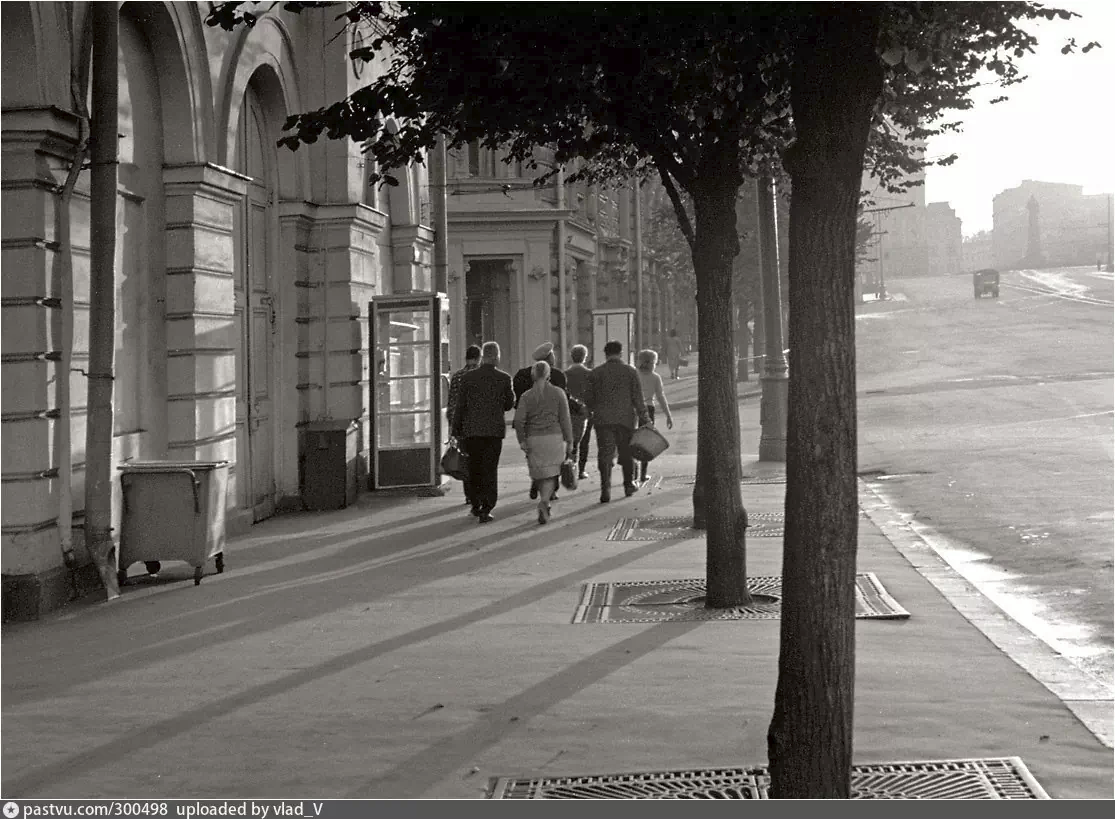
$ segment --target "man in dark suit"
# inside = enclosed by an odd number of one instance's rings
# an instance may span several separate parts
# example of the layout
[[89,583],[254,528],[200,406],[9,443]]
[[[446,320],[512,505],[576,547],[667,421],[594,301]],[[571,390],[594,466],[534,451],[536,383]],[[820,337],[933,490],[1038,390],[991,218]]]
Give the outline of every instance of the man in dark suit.
[[468,457],[469,471],[469,483],[472,493],[472,514],[478,517],[481,524],[493,521],[492,511],[498,500],[498,466],[506,430],[505,413],[513,409],[515,399],[510,375],[498,368],[500,349],[498,343],[489,341],[482,345],[480,366],[463,374],[460,380],[458,400],[452,433],[461,442]]
[[533,386],[533,362],[546,361],[551,365],[549,381],[556,386],[567,390],[567,381],[564,372],[556,367],[556,357],[554,353],[554,343],[546,342],[537,347],[532,354],[532,363],[516,372],[513,378],[513,388],[515,396],[516,408],[522,395]]
[[625,495],[630,496],[638,490],[634,482],[634,462],[630,447],[631,436],[635,428],[650,423],[637,371],[622,359],[623,346],[620,341],[612,340],[604,346],[605,362],[592,370],[588,377],[585,403],[591,411],[596,432],[598,451],[598,465],[601,476],[601,503],[609,503],[613,460],[617,453],[623,476]]

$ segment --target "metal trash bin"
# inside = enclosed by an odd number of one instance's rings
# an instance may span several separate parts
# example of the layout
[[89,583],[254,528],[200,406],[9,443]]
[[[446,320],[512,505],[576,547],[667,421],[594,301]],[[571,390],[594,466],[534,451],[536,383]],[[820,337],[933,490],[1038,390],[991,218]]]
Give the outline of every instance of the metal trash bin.
[[205,563],[214,557],[217,574],[224,571],[225,522],[228,461],[141,461],[120,466],[123,502],[118,570],[118,581],[123,585],[129,565],[142,561],[150,565],[165,560],[183,561],[194,567],[194,585],[200,584]]
[[300,427],[301,438],[300,455],[300,492],[303,506],[306,510],[317,511],[341,509],[355,503],[358,488],[357,471],[357,422],[353,420],[331,420],[308,423]]

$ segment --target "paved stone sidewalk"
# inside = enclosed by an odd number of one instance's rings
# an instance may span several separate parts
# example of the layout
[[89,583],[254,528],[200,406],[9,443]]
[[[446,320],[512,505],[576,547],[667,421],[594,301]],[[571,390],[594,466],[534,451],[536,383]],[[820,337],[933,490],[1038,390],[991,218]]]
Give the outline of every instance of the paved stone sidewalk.
[[[697,577],[704,572],[704,538],[635,542],[606,539],[619,517],[689,515],[696,412],[679,411],[669,450],[653,466],[658,479],[632,498],[599,505],[593,480],[558,500],[550,526],[536,525],[522,458],[508,439],[494,524],[479,527],[467,513],[457,486],[444,497],[413,499],[363,495],[356,507],[336,512],[283,515],[230,542],[227,572],[193,587],[189,569],[168,567],[166,581],[131,585],[115,603],[77,606],[40,622],[5,627],[3,643],[3,793],[5,797],[287,797],[484,798],[492,778],[763,765],[776,679],[779,620],[572,624],[583,583]],[[874,572],[911,617],[907,620],[857,621],[856,758],[858,763],[1018,757],[1052,797],[1112,797],[1112,754],[1055,692],[1001,651],[927,575],[932,555],[898,539],[902,518],[864,493],[858,570]],[[780,574],[781,539],[750,537],[747,569],[752,576]],[[756,463],[758,401],[743,401],[741,415],[747,472],[779,471]],[[781,512],[784,484],[744,485],[744,502],[750,512]],[[1047,657],[1070,689],[1077,682],[1066,665]]]

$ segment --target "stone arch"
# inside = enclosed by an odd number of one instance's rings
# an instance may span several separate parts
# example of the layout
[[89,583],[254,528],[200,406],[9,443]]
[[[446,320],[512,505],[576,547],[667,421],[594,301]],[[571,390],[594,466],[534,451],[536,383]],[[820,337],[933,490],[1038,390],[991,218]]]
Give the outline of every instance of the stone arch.
[[[419,219],[416,181],[417,175],[412,164],[405,168],[396,168],[389,172],[399,183],[395,186],[385,185],[381,190],[381,198],[387,200],[381,209],[390,215],[392,225],[398,226],[418,224]],[[398,133],[399,125],[395,119],[388,117],[383,126],[387,132],[393,134]]]
[[215,130],[212,102],[213,98],[202,19],[191,4],[165,2],[160,4],[140,3],[136,5],[153,7],[147,12],[150,26],[147,33],[152,42],[177,44],[175,49],[156,48],[155,58],[163,93],[162,108],[166,130],[165,159],[168,164],[182,164],[206,161],[214,155],[213,147]]
[[[301,100],[290,35],[281,21],[272,14],[267,14],[251,29],[242,30],[230,51],[222,75],[221,87],[224,95],[217,124],[217,133],[221,135],[218,163],[229,167],[236,148],[237,128],[243,103],[250,83],[259,97],[277,140],[282,122],[289,113],[302,111]],[[279,195],[282,199],[299,199],[310,189],[307,151],[294,152],[283,150],[277,156]]]

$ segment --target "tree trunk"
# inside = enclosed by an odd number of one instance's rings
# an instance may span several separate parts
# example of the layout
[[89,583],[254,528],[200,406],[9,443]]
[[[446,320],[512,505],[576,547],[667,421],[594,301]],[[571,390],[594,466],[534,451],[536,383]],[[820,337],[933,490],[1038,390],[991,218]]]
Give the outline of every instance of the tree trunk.
[[747,586],[745,559],[746,514],[741,500],[740,437],[733,337],[732,267],[739,248],[735,222],[735,201],[742,179],[738,170],[739,160],[734,149],[726,149],[709,158],[699,175],[700,182],[691,187],[695,214],[695,246],[693,255],[697,292],[700,363],[698,370],[698,479],[693,496],[702,495],[707,536],[706,579],[706,607],[721,608],[750,604],[751,599]]
[[854,269],[856,218],[867,135],[883,79],[876,48],[880,12],[877,4],[843,7],[836,13],[815,12],[797,48],[791,82],[791,97],[797,140],[787,151],[783,162],[792,179],[790,230],[790,371],[781,640],[775,706],[768,738],[772,798],[848,798],[851,794],[855,650],[854,589],[857,544],[856,421],[854,315]]
[[119,592],[113,556],[112,519],[113,367],[115,343],[115,269],[118,121],[118,10],[116,4],[93,3],[88,11],[92,16],[92,88],[93,110],[91,126],[90,285],[89,355],[86,444],[85,543],[110,599],[117,597]]

